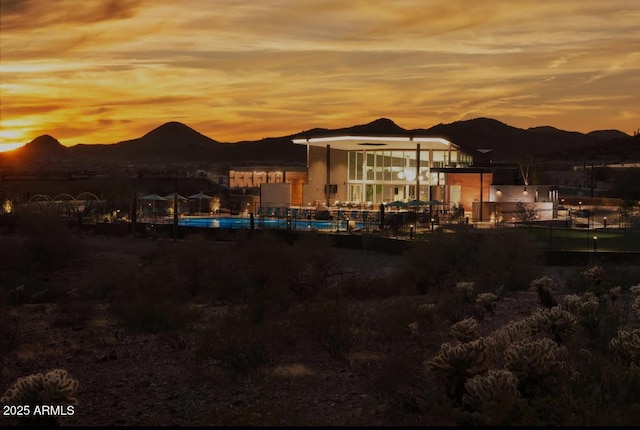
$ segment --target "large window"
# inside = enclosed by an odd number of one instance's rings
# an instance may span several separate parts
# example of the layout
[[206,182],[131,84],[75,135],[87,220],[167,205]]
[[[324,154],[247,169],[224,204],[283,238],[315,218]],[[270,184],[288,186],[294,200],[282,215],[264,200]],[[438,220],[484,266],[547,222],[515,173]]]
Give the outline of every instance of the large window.
[[[416,150],[372,151],[351,151],[348,155],[348,195],[351,201],[362,202],[390,202],[396,200],[408,200],[417,198],[425,200],[430,199],[430,186],[445,185],[444,173],[432,172],[431,167],[444,167],[461,163],[472,163],[471,157],[454,149],[448,150],[421,150],[420,155],[420,161],[418,166]],[[416,193],[416,183],[419,178],[420,185],[419,197]]]

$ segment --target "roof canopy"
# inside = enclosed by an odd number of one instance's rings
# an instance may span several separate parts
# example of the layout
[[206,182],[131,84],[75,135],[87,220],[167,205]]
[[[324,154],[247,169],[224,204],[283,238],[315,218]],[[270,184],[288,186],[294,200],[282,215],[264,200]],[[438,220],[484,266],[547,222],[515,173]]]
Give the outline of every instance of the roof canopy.
[[325,147],[329,144],[332,149],[336,149],[350,151],[373,150],[415,150],[418,143],[421,149],[437,149],[441,150],[450,148],[455,149],[460,147],[443,138],[422,136],[354,136],[346,135],[340,136],[293,139],[293,143],[298,144],[320,147]]

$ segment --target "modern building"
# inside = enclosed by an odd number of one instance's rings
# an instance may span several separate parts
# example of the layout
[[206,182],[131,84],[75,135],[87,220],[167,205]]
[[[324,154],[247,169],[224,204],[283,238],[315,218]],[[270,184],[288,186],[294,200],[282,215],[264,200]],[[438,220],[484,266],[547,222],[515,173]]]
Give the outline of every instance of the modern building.
[[293,139],[294,144],[307,145],[307,180],[302,189],[302,199],[305,205],[354,206],[377,208],[381,204],[416,201],[430,203],[437,203],[438,209],[446,211],[455,207],[462,208],[466,216],[473,221],[487,221],[495,219],[496,213],[502,210],[511,217],[517,203],[521,202],[540,211],[540,219],[551,219],[557,216],[558,193],[555,187],[537,186],[522,187],[514,183],[496,186],[494,179],[500,168],[492,165],[474,166],[474,158],[471,153],[444,138],[424,136],[361,136],[344,135],[325,137]]
[[[307,145],[307,157],[308,177],[303,189],[303,202],[308,203],[321,203],[333,206],[335,201],[376,205],[395,201],[438,200],[450,205],[461,204],[464,200],[462,190],[466,185],[465,177],[457,176],[473,165],[473,157],[445,138],[421,136],[334,136],[328,137],[293,139],[294,144]],[[491,180],[486,180],[486,194]]]

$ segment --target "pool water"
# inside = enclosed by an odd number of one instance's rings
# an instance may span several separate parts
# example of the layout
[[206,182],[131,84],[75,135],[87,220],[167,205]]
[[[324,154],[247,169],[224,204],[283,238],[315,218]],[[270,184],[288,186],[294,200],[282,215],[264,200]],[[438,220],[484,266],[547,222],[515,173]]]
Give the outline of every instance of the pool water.
[[[328,220],[330,221],[293,219],[292,220],[273,218],[255,218],[254,223],[255,228],[281,229],[308,230],[347,230],[347,221]],[[201,218],[184,218],[178,220],[178,224],[182,226],[228,229],[248,229],[251,227],[249,218],[237,217],[205,217]],[[358,229],[364,228],[365,224],[361,222],[356,222],[353,228]]]

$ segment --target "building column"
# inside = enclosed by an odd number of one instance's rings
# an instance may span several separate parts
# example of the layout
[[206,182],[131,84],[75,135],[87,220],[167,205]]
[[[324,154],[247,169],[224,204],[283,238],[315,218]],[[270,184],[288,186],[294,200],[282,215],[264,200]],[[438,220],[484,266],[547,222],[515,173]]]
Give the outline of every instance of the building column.
[[331,182],[330,171],[330,146],[331,145],[327,144],[326,149],[326,182],[325,189],[326,205],[330,207],[330,186]]
[[416,200],[420,200],[420,143],[416,144]]
[[479,221],[481,222],[483,219],[483,174],[484,173],[480,172],[480,197],[479,216]]

